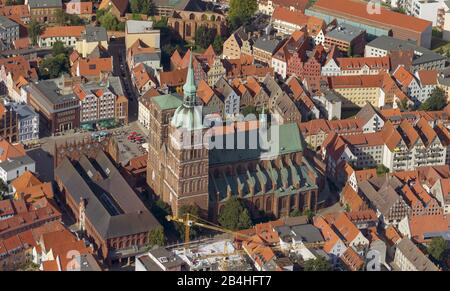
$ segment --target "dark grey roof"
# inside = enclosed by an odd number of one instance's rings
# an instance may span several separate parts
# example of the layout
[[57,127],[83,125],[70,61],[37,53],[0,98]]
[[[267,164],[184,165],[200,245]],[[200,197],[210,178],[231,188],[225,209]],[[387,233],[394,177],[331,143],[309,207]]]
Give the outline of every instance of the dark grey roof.
[[418,271],[438,271],[438,268],[432,263],[428,257],[424,255],[416,245],[408,238],[403,238],[397,245],[397,251],[400,251],[408,260],[412,264],[413,264]]
[[203,10],[203,8],[202,1],[190,0],[153,0],[154,5],[158,7],[173,7],[174,9],[181,10],[195,11],[199,11]]
[[102,270],[95,258],[94,258],[92,254],[84,254],[80,256],[80,271],[102,271]]
[[388,51],[395,50],[410,50],[414,51],[413,65],[419,65],[425,63],[436,61],[441,61],[446,59],[445,57],[435,52],[423,47],[419,46],[414,42],[410,41],[402,40],[387,36],[381,36],[366,44],[369,46]]
[[161,53],[159,52],[154,52],[150,53],[142,53],[136,54],[133,56],[134,60],[134,63],[143,63],[147,61],[159,61],[161,58]]
[[377,109],[369,102],[367,102],[365,106],[356,114],[355,118],[360,119],[364,121],[364,123],[366,123],[375,115],[382,117],[378,109]]
[[253,43],[253,48],[257,48],[264,51],[269,53],[274,54],[282,42],[283,40],[279,38],[275,38],[266,36],[262,36],[255,40],[254,45]]
[[1,168],[5,171],[10,171],[15,169],[21,166],[26,165],[34,164],[35,162],[34,160],[29,157],[30,156],[24,155],[26,156],[11,158],[0,163],[0,168]]
[[323,242],[324,239],[319,229],[311,224],[305,224],[301,225],[291,226],[279,226],[274,228],[278,233],[280,237],[284,240],[291,238],[297,241],[301,241],[307,243],[316,243]]
[[164,267],[168,269],[183,265],[186,263],[178,256],[174,253],[169,251],[164,248],[160,247],[156,248],[149,251],[149,256],[154,260],[158,260],[158,263],[163,265]]
[[95,159],[89,159],[83,155],[78,162],[72,162],[66,157],[55,170],[55,177],[59,178],[72,197],[73,201],[81,201],[83,198],[86,202],[86,217],[94,227],[101,237],[105,239],[147,232],[161,226],[140,200],[106,155],[101,150],[97,155]]
[[24,104],[14,103],[10,103],[9,102],[8,107],[10,107],[18,114],[19,120],[21,120],[34,117],[38,115],[30,105]]
[[108,39],[107,32],[105,28],[103,27],[96,27],[88,25],[82,35],[82,38],[89,42],[102,41],[107,41]]
[[0,29],[3,28],[10,28],[15,26],[19,26],[20,25],[6,17],[4,16],[0,16]]
[[344,23],[341,23],[338,25],[332,30],[326,33],[326,36],[339,40],[347,42],[350,42],[364,32],[364,30],[352,25]]
[[56,7],[61,7],[62,9],[62,0],[28,0],[28,4],[30,8],[39,8]]
[[54,112],[53,106],[57,104],[61,104],[70,100],[79,100],[73,93],[73,91],[68,89],[65,91],[61,89],[61,77],[56,79],[44,80],[34,83],[30,83],[26,90],[28,90],[33,97],[37,99],[41,105],[45,106],[50,112]]

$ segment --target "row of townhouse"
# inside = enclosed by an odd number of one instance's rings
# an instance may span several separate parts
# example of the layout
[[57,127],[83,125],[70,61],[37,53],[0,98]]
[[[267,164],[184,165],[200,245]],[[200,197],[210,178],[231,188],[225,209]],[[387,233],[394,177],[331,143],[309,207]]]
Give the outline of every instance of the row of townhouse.
[[417,70],[414,74],[409,71],[403,66],[399,66],[393,73],[393,76],[403,91],[415,101],[421,103],[425,101],[430,97],[432,92],[438,85],[438,72],[434,70]]
[[392,77],[386,71],[380,71],[380,73],[376,75],[348,75],[332,76],[328,77],[328,84],[330,88],[342,95],[342,107],[347,108],[362,107],[369,103],[375,107],[382,107],[389,104],[395,107],[398,101],[405,99],[410,102],[408,96],[400,90],[400,88]]
[[448,208],[449,204],[447,191],[449,186],[450,169],[448,165],[418,167],[412,170],[404,171],[397,171],[389,174],[381,175],[377,174],[375,169],[367,170],[356,170],[347,164],[345,168],[346,176],[343,180],[347,181],[341,193],[340,202],[343,205],[350,211],[360,211],[370,208],[376,211],[379,219],[385,226],[390,225],[394,225],[405,224],[404,220],[416,219],[416,217],[440,217],[448,214]]
[[89,25],[84,26],[52,26],[46,27],[38,37],[38,44],[40,47],[47,48],[51,47],[57,42],[62,42],[65,47],[73,47],[84,57],[86,57],[100,44],[103,48],[108,49],[108,36],[105,28],[101,27],[96,27]]
[[377,75],[382,71],[386,72],[390,71],[390,56],[384,56],[382,57],[360,57],[344,58],[340,57],[336,58],[330,58],[322,68],[321,72],[322,76],[334,76],[363,75]]
[[403,121],[396,127],[389,121],[386,122],[381,130],[377,132],[370,132],[347,135],[329,134],[322,144],[321,152],[326,163],[328,174],[335,178],[338,169],[343,165],[344,161],[352,164],[358,168],[374,167],[381,164],[387,167],[390,171],[407,170],[422,166],[439,165],[444,165],[448,160],[448,129],[442,126],[433,127],[423,118],[421,118],[413,125],[407,121]]

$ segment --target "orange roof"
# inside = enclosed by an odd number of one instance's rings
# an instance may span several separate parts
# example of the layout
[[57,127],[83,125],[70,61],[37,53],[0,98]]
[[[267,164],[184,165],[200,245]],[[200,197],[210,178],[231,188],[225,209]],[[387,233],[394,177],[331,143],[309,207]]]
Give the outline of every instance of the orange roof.
[[44,197],[49,199],[53,199],[54,198],[54,194],[52,185],[50,182],[46,182],[38,185],[28,187],[19,191],[16,191],[16,196],[21,197],[23,194],[23,197],[27,203],[33,203],[39,200]]
[[381,137],[381,133],[379,132],[375,132],[373,133],[361,133],[353,134],[342,136],[342,137],[347,143],[352,145],[355,146],[379,146],[384,144],[384,142],[382,138]]
[[197,96],[202,100],[204,104],[208,104],[211,99],[214,95],[215,93],[213,89],[207,84],[205,80],[201,79],[197,86]]
[[274,11],[272,15],[272,19],[290,23],[300,26],[307,26],[308,31],[313,31],[317,33],[325,27],[325,22],[321,19],[312,16],[308,16],[299,11],[292,11],[286,8],[279,6]]
[[30,62],[22,56],[17,56],[13,57],[1,59],[0,60],[0,67],[4,65],[6,72],[12,73],[11,74],[13,79],[16,80],[21,76],[22,76],[27,79],[37,80],[38,78],[36,70],[30,66]]
[[44,261],[42,264],[43,271],[60,271],[57,260],[53,260],[49,261]]
[[381,70],[383,69],[387,71],[390,69],[390,59],[388,55],[383,57],[363,57],[341,58],[336,58],[341,70],[355,70],[360,69],[365,66],[369,67],[371,69],[377,69]]
[[57,26],[51,27],[49,26],[44,29],[40,36],[41,38],[60,37],[81,37],[82,34],[85,30],[85,26]]
[[356,271],[360,270],[363,266],[364,265],[364,261],[353,248],[350,247],[346,249],[346,250],[340,258],[343,263],[348,269],[352,271]]
[[450,225],[450,219],[449,221],[450,216],[444,215],[420,215],[418,216],[414,216],[409,219],[409,225],[412,239],[419,243],[422,243],[426,241],[424,235],[427,233],[431,233],[448,232]]
[[29,187],[39,185],[43,183],[32,173],[33,172],[27,171],[20,176],[11,182],[12,187],[17,191],[21,191]]
[[405,120],[403,120],[400,124],[398,128],[400,131],[403,140],[409,148],[413,146],[419,138],[419,135],[409,121]]
[[340,241],[341,241],[339,237],[328,222],[322,217],[320,216],[315,216],[313,220],[313,225],[320,229],[323,236],[325,240],[325,242],[323,246],[323,250],[328,253],[330,253],[335,245]]
[[361,75],[339,76],[333,76],[329,78],[331,87],[336,89],[341,88],[351,88],[349,87],[358,88],[372,88],[376,87],[380,88],[383,86],[384,78],[385,77],[381,74],[377,75]]
[[30,16],[28,5],[13,5],[9,6],[5,6],[1,8],[0,9],[0,15],[8,17],[14,20],[19,20],[22,18],[26,18]]
[[355,171],[356,178],[358,182],[359,182],[370,179],[370,178],[375,177],[377,176],[376,169],[372,168],[374,169],[367,169],[359,170]]
[[421,70],[417,72],[417,73],[422,86],[432,85],[436,85],[437,84],[437,80],[438,74],[436,70]]
[[399,233],[398,231],[393,225],[389,225],[384,231],[384,235],[388,241],[391,245],[396,244],[402,237]]
[[185,69],[179,69],[171,71],[165,72],[161,72],[160,75],[160,82],[161,86],[165,85],[170,86],[179,86],[183,85],[186,81],[187,72],[187,68],[183,68]]
[[367,207],[365,202],[364,201],[351,186],[347,183],[344,187],[342,191],[342,198],[343,202],[349,206],[352,211],[355,211],[363,209]]
[[1,140],[0,141],[0,162],[4,161],[9,158],[21,157],[26,155],[25,148],[24,150],[23,145],[19,144],[12,144],[7,141],[7,140],[3,139]]
[[325,218],[329,224],[333,225],[345,239],[347,243],[351,243],[360,233],[359,229],[355,226],[355,225],[348,217],[346,213],[341,213],[335,214],[337,213],[333,214],[330,214],[325,216]]
[[151,82],[151,77],[149,73],[147,71],[143,63],[140,63],[140,64],[133,68],[132,70],[133,76],[134,74],[135,83],[136,87],[140,90],[142,88],[150,82]]
[[416,124],[417,131],[419,132],[423,143],[427,146],[431,144],[435,139],[437,135],[435,131],[423,117],[419,119],[419,120]]
[[400,66],[394,73],[393,75],[398,82],[402,85],[405,86],[409,86],[414,79],[414,77],[404,66]]
[[367,7],[367,3],[362,1],[342,0],[337,1],[333,0],[319,0],[313,5],[313,9],[328,11],[333,15],[340,14],[356,21],[368,21],[382,27],[393,27],[402,28],[417,32],[422,32],[432,26],[432,22],[403,14],[394,12],[385,8],[381,7],[380,13],[369,13]]
[[68,264],[72,258],[68,256],[75,251],[79,253],[80,255],[85,254],[89,254],[93,251],[85,246],[84,242],[77,240],[75,236],[71,232],[66,229],[62,230],[43,234],[41,240],[42,246],[46,252],[53,250],[53,255],[59,257],[61,264],[62,271],[67,269]]
[[399,133],[392,123],[390,121],[386,121],[380,133],[383,140],[387,147],[392,151],[399,145],[402,139],[401,135]]
[[83,58],[74,63],[72,70],[72,74],[79,76],[99,76],[103,72],[113,72],[113,62],[111,57],[106,58],[95,58],[87,59]]

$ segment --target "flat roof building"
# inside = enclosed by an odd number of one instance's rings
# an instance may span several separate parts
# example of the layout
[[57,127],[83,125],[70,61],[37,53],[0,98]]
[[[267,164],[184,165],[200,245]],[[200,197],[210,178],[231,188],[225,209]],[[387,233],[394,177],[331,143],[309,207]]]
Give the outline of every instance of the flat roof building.
[[368,36],[372,38],[383,35],[395,37],[404,40],[413,40],[419,45],[430,49],[431,44],[432,22],[399,13],[394,12],[384,8],[371,6],[366,2],[351,0],[342,0],[338,1],[332,0],[319,0],[311,7],[305,10],[305,14],[318,17],[323,19],[328,23],[335,19],[340,23],[347,23],[359,27],[367,32]]

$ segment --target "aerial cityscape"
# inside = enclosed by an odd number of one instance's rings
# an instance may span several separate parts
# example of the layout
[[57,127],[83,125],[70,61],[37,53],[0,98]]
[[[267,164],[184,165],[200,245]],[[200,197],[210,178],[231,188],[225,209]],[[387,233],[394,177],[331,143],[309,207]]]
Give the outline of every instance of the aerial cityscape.
[[[189,271],[332,271],[449,271],[450,267],[450,1],[439,0],[24,0],[0,0],[0,271],[181,271],[178,285],[214,286],[210,278],[191,278]],[[221,285],[270,286],[271,276],[257,275],[246,278],[226,277]]]

